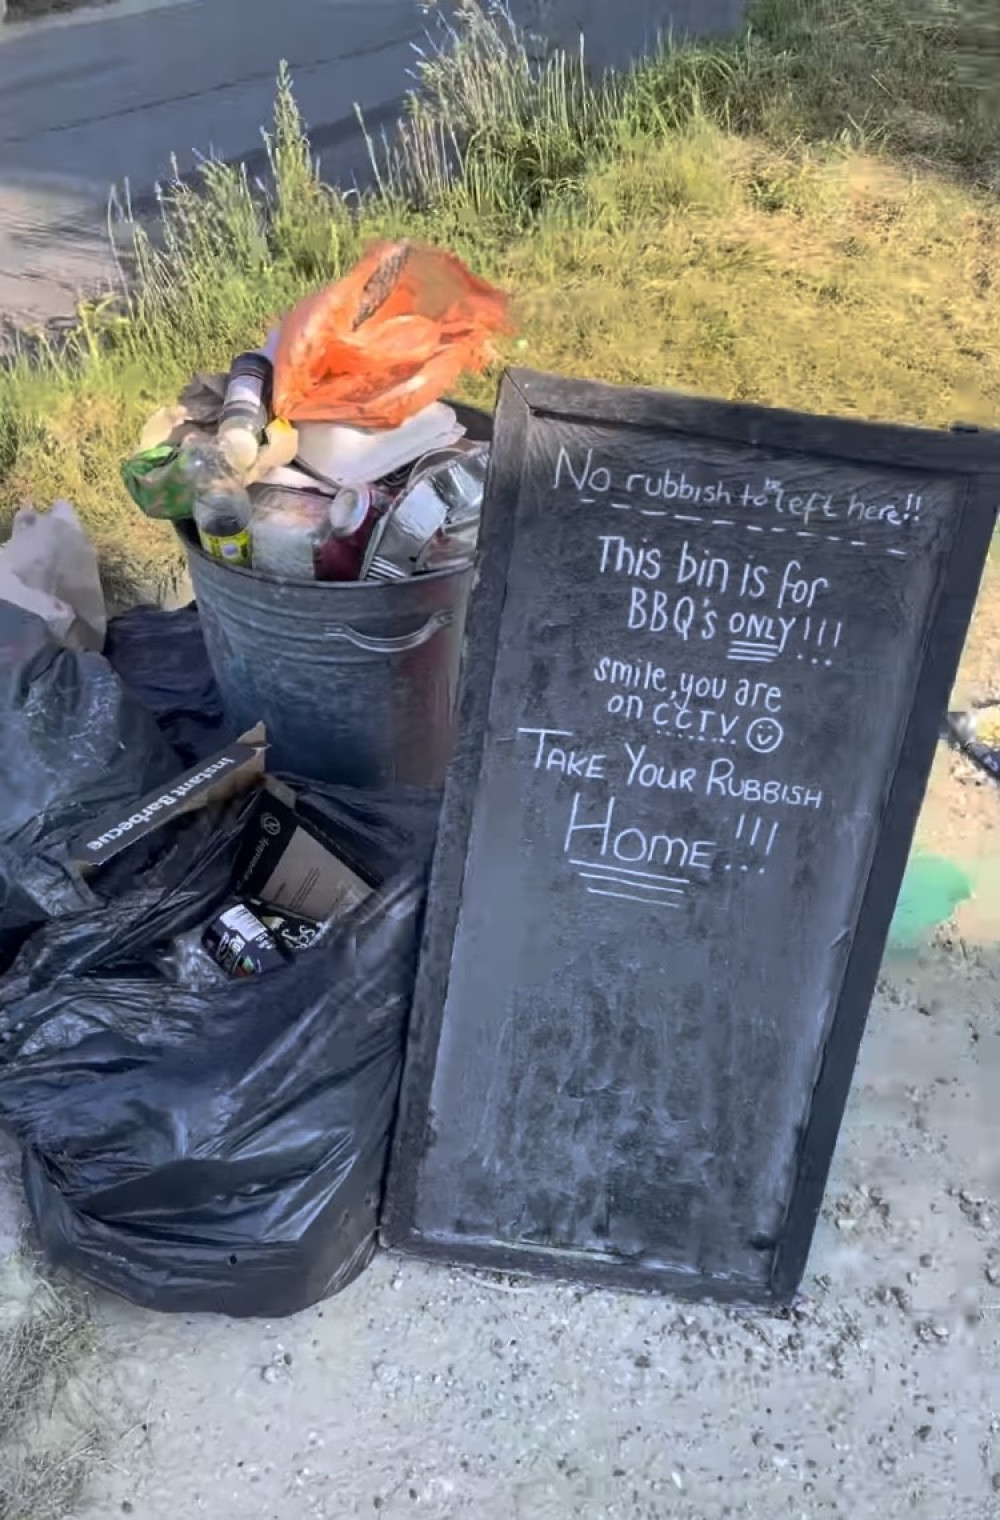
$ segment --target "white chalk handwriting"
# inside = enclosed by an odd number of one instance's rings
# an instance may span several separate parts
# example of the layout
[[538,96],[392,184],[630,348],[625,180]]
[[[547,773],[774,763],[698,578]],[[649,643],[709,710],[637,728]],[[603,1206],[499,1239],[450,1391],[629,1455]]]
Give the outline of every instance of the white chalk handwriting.
[[699,546],[686,536],[673,546],[639,544],[620,535],[598,535],[598,573],[623,580],[623,621],[628,632],[701,645],[725,639],[727,662],[744,665],[771,664],[789,652],[797,661],[830,668],[837,660],[844,633],[844,623],[829,604],[835,588],[829,574],[813,573],[795,553],[764,559],[753,553],[736,559]]
[[711,474],[704,466],[636,472],[586,449],[559,448],[552,485],[591,510],[593,569],[601,591],[606,646],[589,655],[586,673],[601,718],[599,743],[567,727],[525,724],[516,731],[521,762],[541,777],[540,807],[556,809],[551,825],[566,862],[588,894],[665,912],[681,910],[711,885],[765,874],[793,858],[794,823],[831,806],[823,786],[798,772],[809,760],[795,740],[793,716],[802,697],[802,665],[827,672],[865,650],[864,634],[852,634],[850,605],[857,582],[850,553],[816,553],[826,543],[905,558],[926,501],[920,489],[896,493],[796,489],[776,472]]
[[[639,471],[600,459],[593,448],[568,449],[560,445],[554,466],[553,486],[574,491],[583,505],[603,504],[621,513],[633,512],[645,518],[667,517],[730,528],[764,513],[778,521],[757,531],[791,532],[803,537],[820,537],[864,547],[867,541],[830,533],[836,526],[858,529],[871,525],[899,530],[919,521],[926,505],[923,491],[902,489],[886,497],[864,495],[858,490],[798,489],[764,469],[756,475],[714,474],[705,467],[668,468],[651,471]],[[894,547],[885,551],[903,555],[904,551]]]
[[[736,758],[698,754],[691,763],[679,763],[671,747],[660,742],[619,740],[600,753],[579,740],[570,730],[525,725],[517,730],[530,768],[552,778],[563,814],[562,851],[591,893],[649,903],[659,907],[678,906],[690,887],[707,883],[717,865],[724,872],[764,874],[775,850],[783,817],[796,812],[821,810],[825,801],[823,790],[778,773],[763,776],[746,771]],[[766,726],[780,734],[779,719],[765,715],[750,720],[761,728],[758,755],[778,747],[763,735]],[[695,815],[703,820],[697,832],[692,830],[690,803],[698,803]]]

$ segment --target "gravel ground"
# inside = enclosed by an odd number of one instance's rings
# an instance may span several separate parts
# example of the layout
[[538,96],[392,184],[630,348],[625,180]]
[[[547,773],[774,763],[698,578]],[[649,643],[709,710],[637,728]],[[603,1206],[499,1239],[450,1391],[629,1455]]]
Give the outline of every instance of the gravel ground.
[[118,1409],[121,1438],[117,1462],[100,1473],[77,1520],[104,1520],[118,1512],[154,1520],[201,1514],[250,1520],[343,1520],[356,1516],[497,1520],[714,1520],[732,1516],[800,1520],[831,1516],[981,1520],[1000,1518],[1000,1236],[995,1222],[1000,1180],[992,1119],[1000,1077],[1000,1027],[995,1010],[999,956],[954,938],[920,960],[888,966],[875,1006],[802,1301],[783,1317],[490,1278],[384,1257],[343,1297],[281,1324],[159,1318],[107,1300],[98,1306],[110,1356],[101,1398]]

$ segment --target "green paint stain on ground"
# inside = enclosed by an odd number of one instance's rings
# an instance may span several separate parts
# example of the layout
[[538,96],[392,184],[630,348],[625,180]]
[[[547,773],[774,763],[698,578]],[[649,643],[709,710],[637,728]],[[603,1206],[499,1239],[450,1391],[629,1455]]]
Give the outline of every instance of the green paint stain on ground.
[[953,862],[933,855],[918,854],[911,857],[906,872],[889,934],[889,947],[898,950],[915,950],[925,943],[936,928],[949,919],[959,905],[971,896],[973,888],[970,878]]

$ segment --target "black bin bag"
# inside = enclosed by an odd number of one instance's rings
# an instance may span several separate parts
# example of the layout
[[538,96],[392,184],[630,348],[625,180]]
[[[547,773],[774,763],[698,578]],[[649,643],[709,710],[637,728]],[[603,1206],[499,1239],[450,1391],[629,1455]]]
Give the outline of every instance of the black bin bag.
[[110,620],[103,654],[131,694],[151,712],[187,768],[215,753],[238,736],[226,722],[206,651],[197,609],[193,604],[173,611],[139,605]]
[[0,1124],[20,1142],[28,1203],[47,1258],[132,1301],[157,1310],[272,1317],[293,1313],[345,1287],[373,1254],[389,1134],[394,1115],[438,800],[430,796],[385,799],[294,784],[303,816],[314,818],[347,859],[365,866],[382,885],[340,927],[287,965],[243,981],[192,973],[168,953],[176,935],[197,929],[225,899],[246,802],[236,801],[178,821],[133,889],[78,915],[53,919],[29,939],[0,988]]
[[[67,843],[89,821],[107,811],[133,803],[183,770],[182,760],[145,706],[127,690],[107,660],[98,654],[63,649],[39,616],[0,600],[0,970],[2,974],[30,933],[51,916],[79,912],[94,901],[68,866]],[[132,880],[138,863],[134,856],[125,878],[120,871],[108,873],[104,889],[113,896],[121,880]]]

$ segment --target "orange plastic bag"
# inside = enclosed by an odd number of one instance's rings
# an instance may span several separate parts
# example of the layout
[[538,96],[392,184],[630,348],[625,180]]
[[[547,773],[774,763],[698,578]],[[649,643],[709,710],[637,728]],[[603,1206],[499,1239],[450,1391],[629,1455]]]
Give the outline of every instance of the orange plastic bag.
[[453,254],[404,242],[376,244],[345,278],[312,294],[288,312],[280,325],[275,357],[274,406],[276,415],[292,422],[323,421],[373,429],[394,428],[442,396],[464,371],[481,371],[492,357],[492,337],[509,325],[509,305],[507,295],[476,277]]

